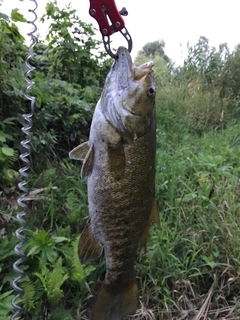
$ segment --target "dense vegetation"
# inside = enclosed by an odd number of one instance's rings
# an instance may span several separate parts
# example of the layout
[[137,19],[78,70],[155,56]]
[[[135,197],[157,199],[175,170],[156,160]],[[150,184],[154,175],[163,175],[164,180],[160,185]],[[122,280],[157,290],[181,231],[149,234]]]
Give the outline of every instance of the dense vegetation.
[[[137,57],[136,64],[153,58],[155,64],[155,76],[157,87],[157,144],[156,196],[161,218],[161,230],[152,229],[147,252],[139,252],[136,271],[140,289],[140,309],[130,319],[196,319],[238,319],[240,304],[239,296],[240,274],[240,125],[240,45],[231,54],[226,44],[220,45],[218,49],[210,47],[206,38],[201,37],[196,45],[188,48],[188,55],[182,67],[177,67],[165,53],[163,41],[146,44]],[[96,291],[105,269],[103,260],[87,265],[80,265],[77,254],[77,243],[88,214],[86,184],[81,181],[79,175],[81,164],[69,160],[67,154],[74,146],[87,139],[93,110],[100,93],[111,62],[98,48],[99,43],[94,39],[95,31],[92,26],[82,22],[70,6],[63,11],[53,2],[48,4],[43,19],[52,19],[46,43],[38,43],[35,47],[36,57],[32,62],[36,68],[33,76],[35,83],[32,92],[37,98],[32,130],[32,146],[28,204],[30,209],[27,215],[28,228],[25,232],[29,242],[24,246],[28,257],[21,266],[27,275],[21,283],[25,293],[21,300],[26,312],[24,319],[45,319],[54,320],[87,319],[87,311],[91,303],[91,295]],[[20,225],[16,220],[18,191],[18,170],[22,165],[17,158],[22,149],[20,142],[23,138],[21,114],[29,110],[29,104],[21,93],[26,84],[23,75],[25,69],[24,58],[27,52],[25,41],[14,22],[26,20],[14,9],[10,18],[0,13],[0,272],[0,319],[8,319],[12,311],[11,302],[14,294],[10,284],[17,274],[11,269],[16,257],[13,249],[17,241],[14,232]]]

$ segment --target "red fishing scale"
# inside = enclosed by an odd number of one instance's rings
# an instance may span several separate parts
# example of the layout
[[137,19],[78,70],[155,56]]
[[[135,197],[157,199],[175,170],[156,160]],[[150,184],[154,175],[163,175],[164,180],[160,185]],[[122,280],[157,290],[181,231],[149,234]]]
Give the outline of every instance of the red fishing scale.
[[90,7],[89,12],[92,17],[97,21],[99,25],[99,29],[102,35],[105,48],[106,52],[113,58],[116,58],[116,54],[112,52],[110,45],[110,37],[112,34],[120,31],[121,33],[127,41],[128,45],[128,51],[131,52],[132,48],[132,39],[128,31],[125,27],[125,23],[122,17],[128,15],[126,8],[121,9],[123,10],[118,11],[117,7],[114,0],[90,0]]

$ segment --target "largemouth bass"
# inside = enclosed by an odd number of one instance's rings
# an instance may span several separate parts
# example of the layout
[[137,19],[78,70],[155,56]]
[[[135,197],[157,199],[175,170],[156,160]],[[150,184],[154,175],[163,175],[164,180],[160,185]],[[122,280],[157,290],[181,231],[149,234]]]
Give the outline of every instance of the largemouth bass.
[[89,219],[80,239],[79,246],[79,256],[82,263],[97,258],[104,252],[106,260],[106,275],[93,307],[91,320],[120,320],[125,316],[135,312],[138,304],[138,289],[134,272],[134,266],[137,250],[139,244],[145,245],[149,234],[150,225],[154,222],[159,223],[159,219],[154,198],[155,190],[155,155],[156,149],[155,114],[155,87],[152,66],[152,62],[146,63],[138,67],[134,66],[130,54],[126,48],[120,47],[117,52],[117,57],[106,79],[103,91],[94,113],[90,132],[89,141],[84,143],[72,150],[69,154],[70,158],[83,160],[81,175],[82,179],[88,179]]

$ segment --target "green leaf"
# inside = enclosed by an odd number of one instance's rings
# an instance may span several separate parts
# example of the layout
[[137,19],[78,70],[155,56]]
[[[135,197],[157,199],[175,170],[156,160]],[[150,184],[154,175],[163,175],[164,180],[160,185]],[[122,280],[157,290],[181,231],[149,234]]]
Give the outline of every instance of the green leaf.
[[12,294],[13,290],[11,290],[6,292],[5,292],[0,295],[1,300],[2,300]]
[[33,246],[28,253],[27,256],[29,256],[37,254],[41,251],[39,246]]
[[0,142],[6,142],[6,138],[4,132],[0,130]]
[[17,9],[13,9],[11,13],[11,19],[16,22],[27,22],[27,21],[22,14],[18,12],[20,10],[16,8]]
[[6,159],[6,158],[3,153],[1,147],[0,150],[0,161],[5,161]]
[[65,241],[69,241],[69,239],[65,237],[56,236],[52,236],[52,240],[53,238],[55,243],[60,243]]
[[36,273],[32,273],[39,278],[46,292],[47,290],[46,282],[45,278],[41,273],[35,272]]
[[88,277],[92,272],[96,270],[96,266],[90,265],[86,266],[84,266],[84,273],[85,277]]
[[8,170],[4,170],[6,178],[10,181],[16,179],[19,175],[20,174],[16,171],[11,169],[6,169]]
[[205,178],[209,176],[210,175],[210,171],[199,171],[198,173],[197,171],[197,176],[201,178]]
[[182,200],[183,202],[187,202],[192,200],[196,198],[197,198],[197,194],[195,192],[191,192],[193,193],[185,194]]
[[46,11],[48,15],[49,15],[53,14],[54,10],[54,4],[52,3],[47,3],[46,7],[45,8]]
[[[34,297],[36,290],[36,288],[32,282],[30,281],[26,281],[22,283],[22,286],[24,290],[23,300],[24,308],[28,310],[34,306]],[[38,288],[37,288],[38,291],[40,289]]]
[[4,316],[8,315],[12,308],[11,302],[13,297],[13,295],[11,295],[12,291],[7,291],[9,292],[5,292],[7,293],[5,294],[0,295],[0,316]]
[[216,264],[213,260],[213,258],[211,254],[209,257],[205,256],[202,257],[204,261],[205,261],[208,266],[209,266],[213,269],[214,268]]
[[42,253],[41,257],[44,259],[44,258],[49,261],[52,262],[54,261],[57,256],[57,254],[53,249],[49,248],[47,251],[47,248],[44,252],[43,250]]
[[16,117],[9,117],[3,120],[4,125],[5,124],[14,124],[16,121],[17,120],[19,119]]
[[9,157],[13,157],[14,155],[14,149],[13,149],[5,146],[1,148],[2,153],[7,156]]

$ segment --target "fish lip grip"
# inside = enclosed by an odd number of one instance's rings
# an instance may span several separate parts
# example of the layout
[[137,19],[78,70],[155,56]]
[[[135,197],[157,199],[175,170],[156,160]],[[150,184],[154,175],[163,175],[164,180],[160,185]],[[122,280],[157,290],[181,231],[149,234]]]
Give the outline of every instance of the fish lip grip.
[[[132,48],[132,39],[128,31],[125,27],[125,23],[122,17],[128,15],[126,8],[124,8],[119,12],[114,1],[115,0],[90,0],[90,5],[89,14],[98,22],[100,31],[102,35],[103,39],[104,46],[106,51],[111,57],[115,59],[117,58],[116,54],[112,52],[110,45],[110,36],[114,33],[120,31],[123,36],[127,41],[128,45],[128,51],[131,52]],[[109,24],[109,19],[112,24]]]

